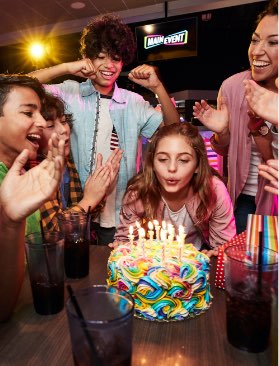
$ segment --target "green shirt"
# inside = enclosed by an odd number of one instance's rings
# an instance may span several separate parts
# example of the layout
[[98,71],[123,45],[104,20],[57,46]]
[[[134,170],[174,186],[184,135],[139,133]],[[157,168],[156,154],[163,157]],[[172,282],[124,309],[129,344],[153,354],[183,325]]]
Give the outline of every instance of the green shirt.
[[[25,234],[26,235],[36,232],[40,232],[40,211],[38,210],[34,212],[34,213],[27,217],[26,221]],[[8,172],[8,168],[6,167],[4,163],[0,162],[0,186],[4,178]]]

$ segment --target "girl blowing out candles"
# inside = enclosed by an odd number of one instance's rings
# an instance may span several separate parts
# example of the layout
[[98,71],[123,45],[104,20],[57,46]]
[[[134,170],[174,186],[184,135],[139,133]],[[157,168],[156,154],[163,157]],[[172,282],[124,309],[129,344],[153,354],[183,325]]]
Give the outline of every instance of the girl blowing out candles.
[[163,219],[174,226],[177,232],[180,225],[184,226],[188,244],[192,242],[197,249],[210,248],[215,248],[231,239],[235,234],[235,223],[232,204],[225,186],[219,178],[217,173],[209,166],[205,146],[197,128],[188,123],[176,123],[169,126],[165,126],[159,129],[152,139],[145,160],[142,171],[130,180],[123,201],[120,217],[120,224],[115,235],[113,245],[128,241],[129,225],[135,226],[136,221],[143,222],[156,219],[161,223]]

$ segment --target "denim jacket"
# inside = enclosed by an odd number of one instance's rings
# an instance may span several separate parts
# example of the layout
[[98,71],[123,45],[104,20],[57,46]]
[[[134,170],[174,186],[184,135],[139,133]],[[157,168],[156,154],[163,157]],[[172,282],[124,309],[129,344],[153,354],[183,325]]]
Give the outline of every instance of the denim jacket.
[[[146,101],[139,94],[120,88],[115,84],[113,95],[109,105],[111,119],[117,133],[119,141],[119,146],[123,151],[123,156],[121,162],[117,184],[116,199],[116,226],[119,222],[119,213],[123,196],[125,192],[128,180],[136,173],[136,161],[138,141],[139,136],[150,138],[158,128],[163,119],[161,113],[157,111]],[[92,84],[91,79],[81,83],[71,80],[67,80],[60,84],[47,85],[46,89],[52,93],[61,97],[67,103],[67,111],[73,114],[74,120],[71,136],[71,147],[74,160],[83,186],[90,173],[90,165],[92,153],[92,148],[93,136],[96,122],[97,106],[99,94]]]

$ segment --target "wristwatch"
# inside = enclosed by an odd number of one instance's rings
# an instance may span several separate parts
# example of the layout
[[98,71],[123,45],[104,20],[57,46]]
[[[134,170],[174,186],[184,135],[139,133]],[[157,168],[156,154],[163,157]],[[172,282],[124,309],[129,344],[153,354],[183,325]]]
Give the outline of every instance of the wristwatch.
[[249,136],[265,136],[267,135],[269,131],[269,128],[265,123],[256,130],[252,131],[250,129]]

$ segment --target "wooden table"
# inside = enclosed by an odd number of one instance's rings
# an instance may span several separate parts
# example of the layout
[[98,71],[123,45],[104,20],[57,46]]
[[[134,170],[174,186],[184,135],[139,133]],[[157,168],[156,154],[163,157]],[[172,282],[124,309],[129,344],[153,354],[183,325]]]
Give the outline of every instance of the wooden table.
[[[134,323],[133,350],[132,366],[228,366],[277,365],[276,352],[272,351],[272,347],[263,353],[255,354],[244,352],[236,349],[229,344],[226,339],[225,310],[225,293],[212,285],[213,302],[209,310],[196,318],[190,319],[180,322],[163,323],[147,321],[135,318]],[[58,314],[50,316],[41,316],[35,313],[32,303],[31,291],[28,278],[26,275],[18,306],[12,319],[8,322],[0,325],[0,366],[30,365],[39,366],[43,365],[52,366],[73,366],[67,318],[65,309]],[[75,281],[68,281],[74,289],[88,286],[94,284],[105,284],[107,275],[106,264],[110,251],[108,247],[91,246],[90,275],[84,279]],[[214,271],[217,259],[212,259],[211,283],[214,283]]]

